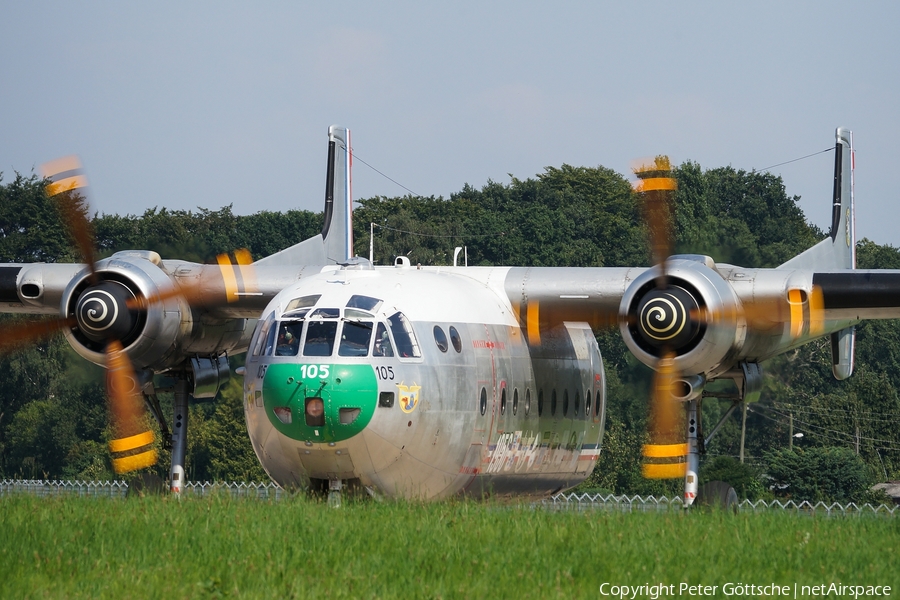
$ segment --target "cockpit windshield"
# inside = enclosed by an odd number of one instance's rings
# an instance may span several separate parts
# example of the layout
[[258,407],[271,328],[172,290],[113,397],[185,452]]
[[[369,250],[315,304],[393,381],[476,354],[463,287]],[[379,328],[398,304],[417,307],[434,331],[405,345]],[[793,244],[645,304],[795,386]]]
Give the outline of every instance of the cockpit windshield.
[[288,305],[279,322],[271,313],[262,325],[253,351],[254,355],[289,357],[301,355],[307,357],[328,357],[333,355],[337,345],[337,355],[343,357],[364,357],[368,356],[381,357],[420,358],[421,353],[410,321],[400,312],[395,313],[384,322],[379,322],[375,313],[382,304],[382,300],[355,294],[344,308],[330,307],[314,307],[320,296],[307,296],[293,300]]
[[375,337],[375,341],[373,351],[373,356],[378,357],[393,357],[394,355],[392,344],[384,323],[378,323]]
[[298,353],[304,321],[284,321],[280,324],[275,351],[275,356],[296,356]]
[[338,323],[336,320],[312,320],[308,322],[306,339],[303,352],[303,356],[331,356],[333,349]]
[[340,344],[338,352],[339,356],[354,357],[368,356],[369,347],[373,326],[372,322],[366,321],[355,321],[345,320],[343,325]]

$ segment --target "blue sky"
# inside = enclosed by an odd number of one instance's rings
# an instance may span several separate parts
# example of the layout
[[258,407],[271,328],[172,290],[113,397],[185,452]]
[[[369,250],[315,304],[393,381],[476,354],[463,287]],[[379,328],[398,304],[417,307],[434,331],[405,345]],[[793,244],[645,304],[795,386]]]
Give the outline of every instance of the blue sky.
[[[355,154],[417,194],[447,197],[464,186],[532,177],[547,165],[602,165],[626,174],[633,158],[666,153],[675,161],[693,160],[705,167],[761,168],[832,147],[837,125],[852,128],[856,150],[857,236],[900,247],[893,150],[900,136],[900,72],[895,63],[900,54],[900,4],[884,2],[616,2],[455,2],[225,3],[32,2],[7,3],[0,18],[0,167],[5,181],[64,154],[80,154],[88,173],[95,211],[139,215],[149,208],[216,209],[231,203],[238,214],[295,208],[322,210],[326,132],[332,122],[350,126]],[[830,221],[831,152],[775,168],[812,222],[826,230]],[[354,197],[404,195],[407,191],[357,161],[354,172]]]

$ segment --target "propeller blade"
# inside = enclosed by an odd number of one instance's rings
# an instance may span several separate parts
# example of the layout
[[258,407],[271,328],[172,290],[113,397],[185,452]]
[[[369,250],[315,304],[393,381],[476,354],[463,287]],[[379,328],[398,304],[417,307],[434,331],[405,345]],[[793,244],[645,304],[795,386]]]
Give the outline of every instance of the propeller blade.
[[87,264],[91,272],[90,282],[96,283],[97,279],[95,267],[95,242],[89,216],[89,205],[87,199],[87,180],[80,161],[77,156],[67,156],[41,165],[42,176],[52,182],[47,188],[48,194],[54,198],[60,216],[70,235],[75,243],[83,262]]
[[76,324],[76,320],[72,317],[64,319],[57,318],[29,321],[7,325],[0,329],[0,355],[8,354],[22,347],[47,338],[67,327],[72,329]]
[[668,353],[662,357],[657,365],[652,386],[650,413],[648,431],[650,442],[644,445],[642,453],[645,459],[642,469],[644,477],[655,479],[681,478],[685,475],[688,449],[684,439],[683,409],[680,402],[674,398],[673,393],[676,385],[677,373],[674,367],[674,354]]
[[665,262],[672,254],[674,247],[674,238],[673,231],[675,219],[673,193],[677,188],[677,182],[671,175],[671,165],[667,156],[657,156],[652,163],[645,162],[633,168],[637,181],[634,188],[643,195],[644,218],[649,230],[652,262],[656,266],[662,266],[663,273],[657,280],[657,285],[661,288],[665,288]]
[[158,459],[157,453],[153,446],[155,439],[153,432],[147,428],[144,417],[145,408],[137,377],[121,343],[114,339],[107,345],[107,386],[110,409],[111,420],[115,438],[109,442],[113,465],[115,472],[120,474],[155,465]]

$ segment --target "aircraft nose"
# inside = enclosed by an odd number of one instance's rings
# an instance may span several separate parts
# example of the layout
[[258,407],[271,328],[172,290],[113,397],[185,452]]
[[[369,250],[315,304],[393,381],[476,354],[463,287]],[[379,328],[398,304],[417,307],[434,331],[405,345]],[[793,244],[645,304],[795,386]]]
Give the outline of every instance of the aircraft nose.
[[269,420],[278,431],[293,439],[312,442],[336,442],[345,440],[358,434],[367,426],[373,416],[377,401],[377,383],[372,366],[363,364],[346,364],[284,363],[269,365],[263,383],[263,400]]

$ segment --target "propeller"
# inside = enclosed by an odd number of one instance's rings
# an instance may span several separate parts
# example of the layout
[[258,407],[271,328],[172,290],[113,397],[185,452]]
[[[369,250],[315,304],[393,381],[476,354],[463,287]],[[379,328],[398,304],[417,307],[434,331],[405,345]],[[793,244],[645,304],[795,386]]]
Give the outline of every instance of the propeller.
[[699,314],[699,309],[695,299],[683,289],[670,284],[666,263],[673,252],[674,242],[673,230],[675,218],[673,196],[678,185],[671,172],[671,165],[668,156],[657,156],[650,162],[644,162],[634,167],[633,172],[638,179],[634,188],[643,196],[643,215],[648,227],[653,264],[658,273],[654,278],[655,288],[645,294],[637,308],[636,322],[628,324],[651,346],[657,348],[658,359],[654,367],[654,377],[651,385],[648,427],[648,442],[641,448],[644,459],[642,470],[644,477],[656,479],[680,478],[686,474],[688,447],[684,440],[684,419],[681,404],[674,396],[679,374],[675,368],[676,349],[691,341],[699,331],[698,320],[690,318],[691,314]]
[[674,245],[674,194],[677,188],[668,157],[660,156],[633,169],[638,181],[634,187],[643,197],[644,217],[648,228],[655,273],[652,284],[644,285],[633,314],[622,316],[633,337],[640,340],[643,348],[656,357],[650,395],[650,412],[648,424],[648,443],[641,448],[644,458],[643,473],[646,478],[682,478],[686,474],[688,450],[685,416],[681,401],[691,394],[684,375],[676,367],[677,353],[691,350],[707,328],[727,325],[732,328],[743,322],[759,330],[787,325],[786,331],[792,341],[806,335],[815,336],[824,332],[824,302],[821,288],[814,285],[809,293],[801,289],[788,289],[786,297],[746,302],[722,303],[711,309],[701,304],[703,300],[690,285],[672,277],[670,263]]
[[[129,332],[132,320],[115,312],[111,318],[108,308],[115,305],[116,284],[105,284],[114,289],[100,289],[105,285],[98,278],[96,263],[95,240],[89,218],[88,185],[80,160],[75,156],[67,156],[42,165],[42,175],[50,181],[46,191],[54,200],[61,218],[90,273],[88,279],[90,286],[81,299],[77,311],[78,317],[70,317],[49,322],[35,333],[43,337],[65,327],[74,328],[80,324],[86,335],[97,341],[106,341],[107,379],[107,393],[111,423],[115,438],[108,443],[115,472],[120,474],[155,465],[158,458],[154,447],[155,435],[146,425],[146,409],[134,370],[121,342],[121,337]],[[17,339],[24,342],[29,337],[23,335]]]
[[[78,157],[70,156],[49,162],[42,166],[42,175],[48,180],[47,193],[52,198],[82,260],[88,270],[87,285],[78,296],[72,315],[60,318],[25,322],[6,327],[0,336],[0,354],[5,354],[68,329],[78,334],[84,341],[104,350],[107,372],[107,393],[111,425],[115,438],[108,443],[115,473],[125,473],[157,464],[158,456],[154,446],[157,438],[147,425],[147,408],[140,381],[124,347],[124,343],[129,343],[148,308],[179,296],[191,307],[203,307],[219,305],[237,300],[241,293],[251,293],[255,285],[255,276],[250,266],[252,259],[248,250],[239,250],[217,256],[218,270],[202,270],[200,279],[190,286],[173,283],[171,287],[159,290],[147,297],[135,293],[120,281],[104,279],[98,272],[94,235],[89,216],[88,184]],[[208,291],[225,289],[224,299]]]

